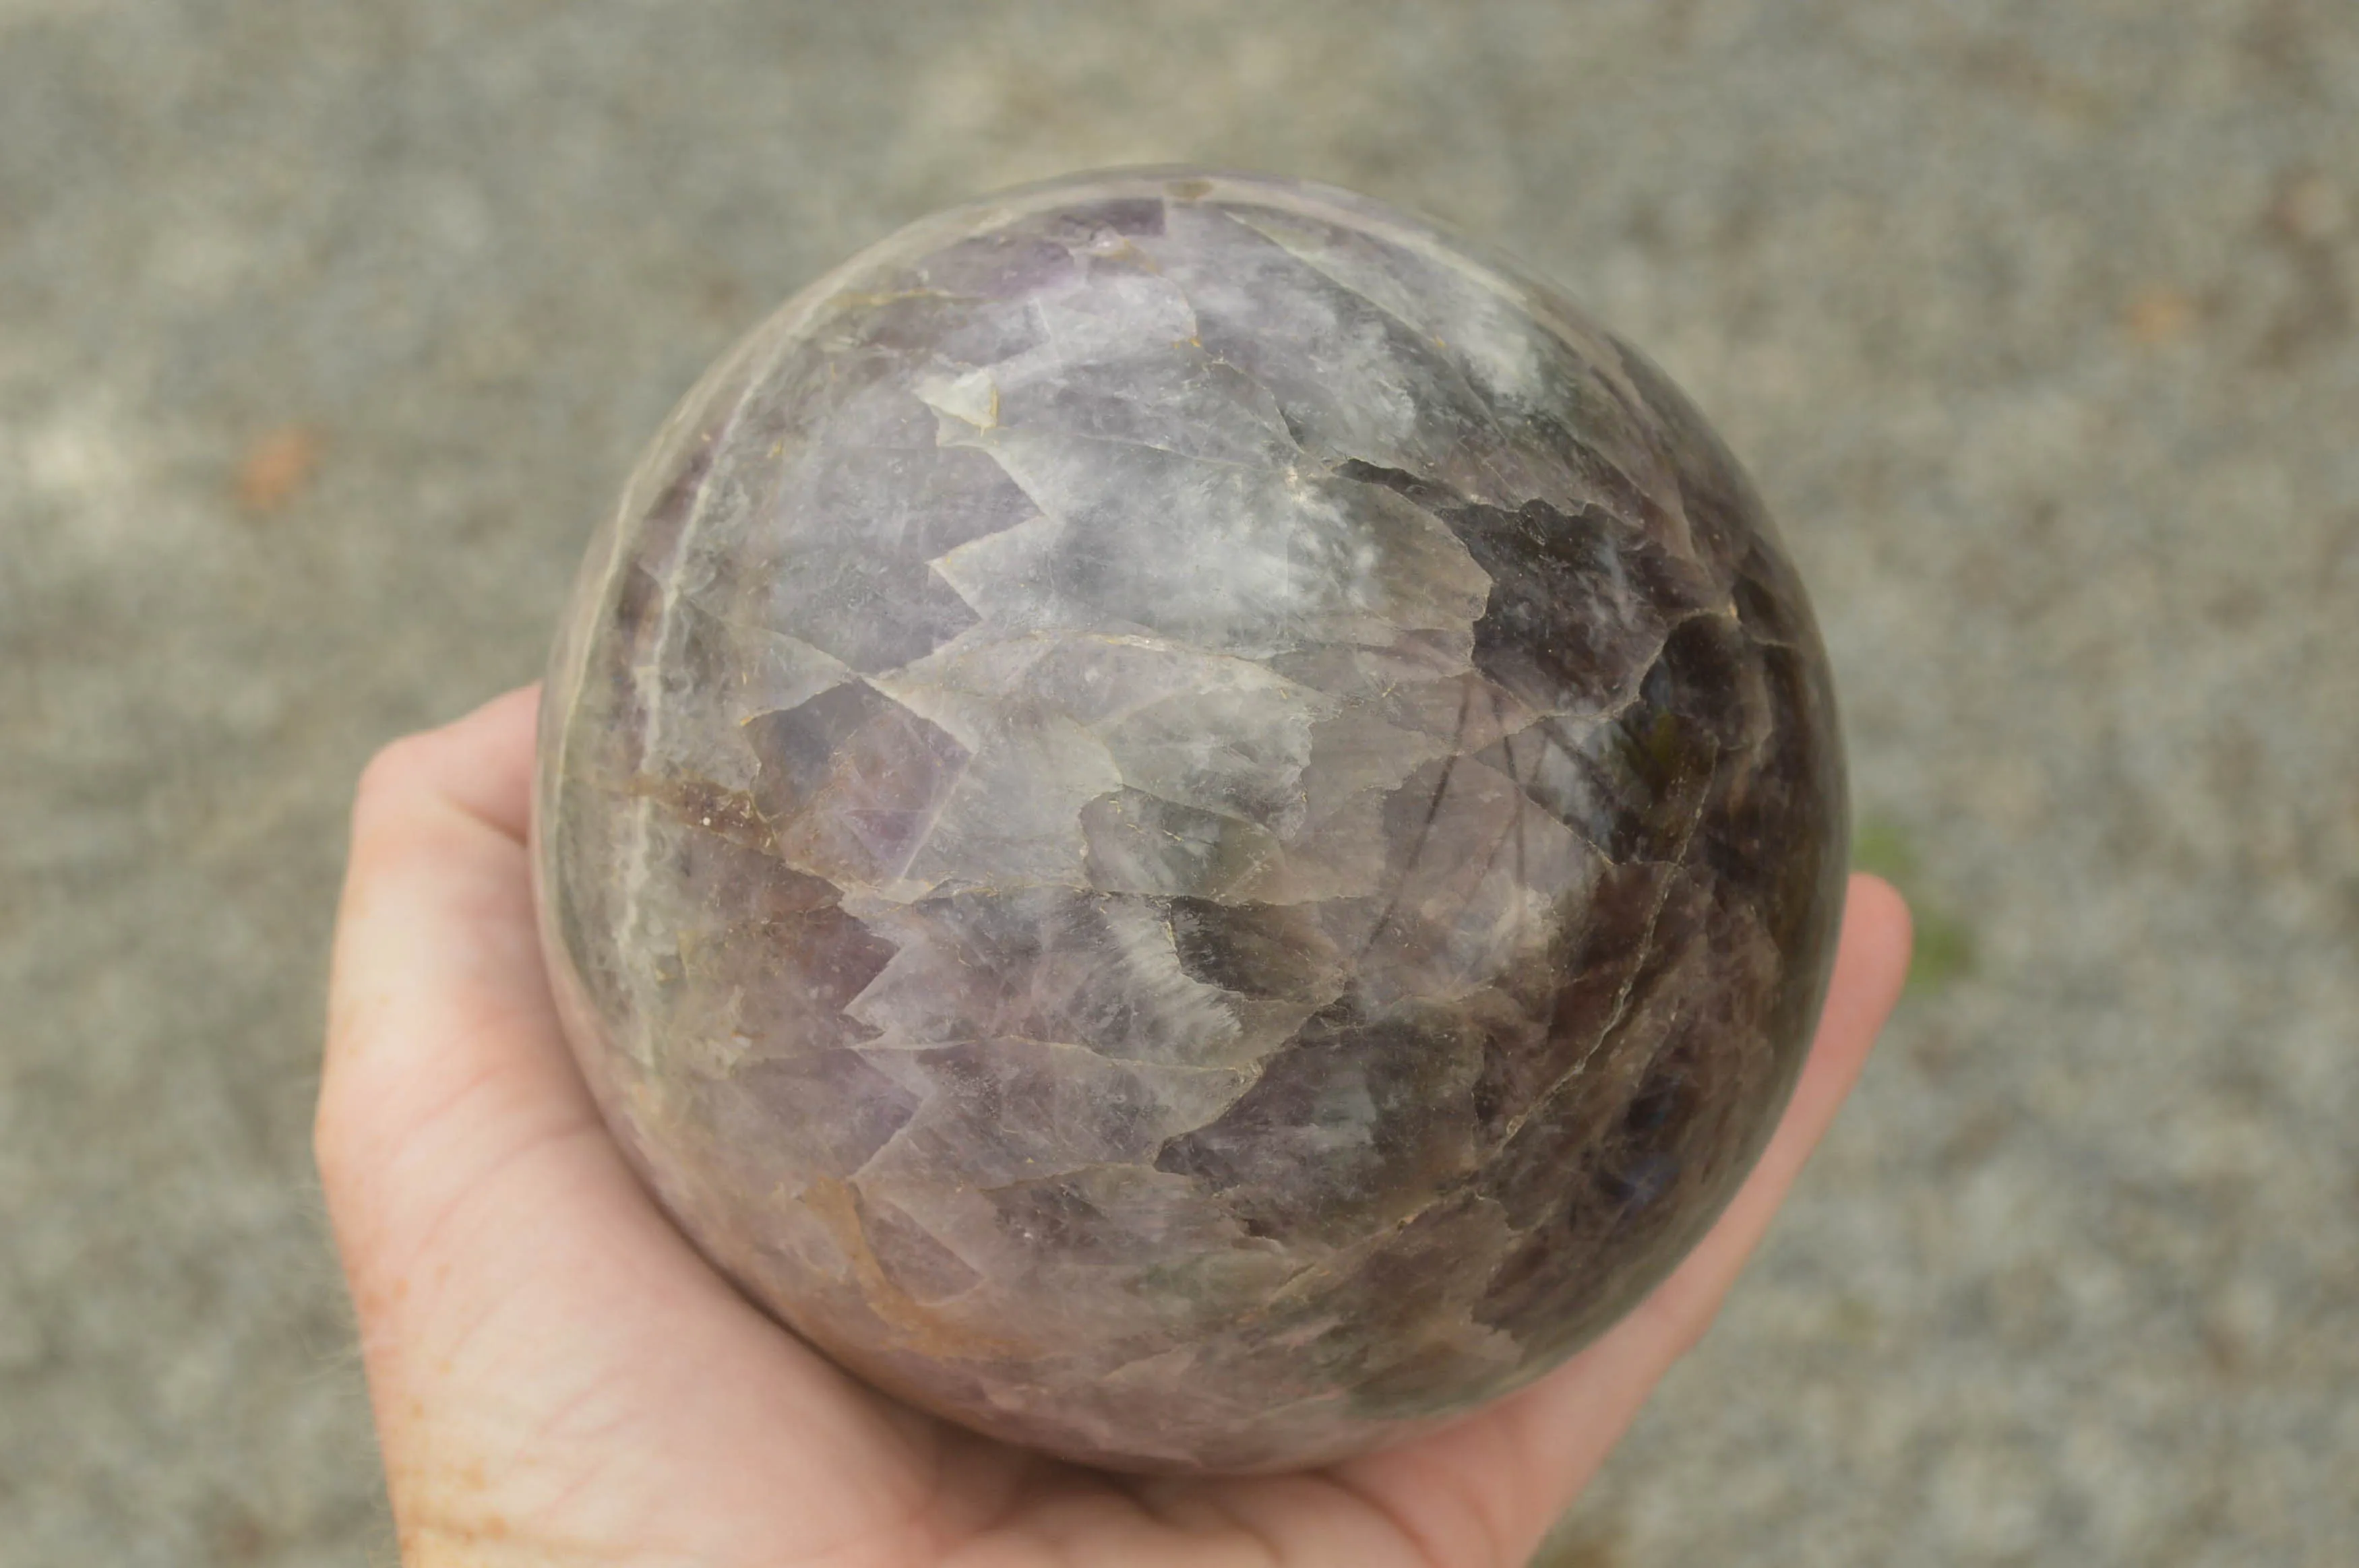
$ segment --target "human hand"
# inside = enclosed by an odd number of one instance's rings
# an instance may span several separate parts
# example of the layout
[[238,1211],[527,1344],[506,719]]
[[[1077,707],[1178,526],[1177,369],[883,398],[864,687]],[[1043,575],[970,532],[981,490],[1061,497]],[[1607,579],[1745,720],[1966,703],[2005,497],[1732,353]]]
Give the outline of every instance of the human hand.
[[1767,1153],[1716,1226],[1669,1279],[1605,1336],[1538,1383],[1431,1435],[1310,1473],[1233,1479],[1110,1477],[1000,1445],[912,1411],[868,1390],[748,1303],[669,1226],[611,1141],[561,1038],[538,946],[526,849],[537,690],[525,689],[384,752],[362,780],[337,939],[315,1147],[356,1314],[403,1560],[419,1565],[650,1564],[778,1568],[1006,1568],[1049,1563],[1197,1568],[1223,1564],[1455,1568],[1520,1563],[1594,1471],[1667,1368],[1699,1338],[1852,1083],[1900,989],[1910,939],[1906,907],[1884,882],[1854,877],[1832,990],[1810,1060]]

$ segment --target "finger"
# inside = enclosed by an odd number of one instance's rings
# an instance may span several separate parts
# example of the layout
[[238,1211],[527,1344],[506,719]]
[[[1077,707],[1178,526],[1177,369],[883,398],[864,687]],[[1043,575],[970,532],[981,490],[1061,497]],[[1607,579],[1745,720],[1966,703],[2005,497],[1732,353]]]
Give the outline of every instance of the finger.
[[479,818],[521,845],[528,827],[540,686],[537,683],[504,692],[451,724],[396,741],[382,752],[364,778],[361,794],[374,796],[381,767],[388,772],[397,795],[421,787]]
[[1810,1058],[1775,1134],[1747,1180],[1712,1229],[1677,1270],[1622,1322],[1556,1372],[1463,1423],[1340,1467],[1339,1477],[1364,1496],[1390,1498],[1405,1530],[1430,1541],[1466,1542],[1469,1549],[1447,1560],[1520,1563],[1597,1468],[1668,1368],[1701,1337],[1854,1082],[1902,988],[1910,944],[1908,912],[1897,892],[1878,878],[1858,874],[1851,880],[1834,971]]
[[506,1158],[518,1139],[540,1139],[594,1119],[589,1098],[561,1045],[538,951],[525,844],[532,763],[535,689],[527,688],[500,697],[457,723],[392,743],[367,768],[356,796],[350,860],[332,968],[328,1042],[314,1137],[332,1218],[364,1261],[406,1249],[488,1159]]
[[1908,912],[1898,892],[1880,878],[1864,874],[1852,878],[1841,946],[1812,1053],[1778,1129],[1751,1175],[1696,1252],[1640,1307],[1639,1322],[1673,1358],[1701,1337],[1855,1083],[1905,982],[1912,938]]

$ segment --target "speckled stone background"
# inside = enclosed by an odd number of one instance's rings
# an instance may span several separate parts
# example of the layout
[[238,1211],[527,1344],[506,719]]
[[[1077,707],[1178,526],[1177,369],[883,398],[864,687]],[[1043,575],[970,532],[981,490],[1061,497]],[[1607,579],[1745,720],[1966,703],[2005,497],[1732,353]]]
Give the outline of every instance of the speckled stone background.
[[325,1249],[306,1147],[324,946],[349,782],[375,741],[533,676],[579,548],[647,432],[712,353],[817,270],[920,211],[982,189],[1091,164],[1190,157],[1332,178],[1504,240],[1667,364],[1749,461],[1811,581],[1847,697],[1865,861],[1893,872],[1921,907],[1918,982],[1864,1086],[1717,1330],[1672,1380],[1552,1550],[1571,1564],[2347,1564],[2359,1551],[2359,10],[2337,0],[1536,4],[625,5],[0,0],[0,1564],[370,1563],[391,1555],[344,1307]]

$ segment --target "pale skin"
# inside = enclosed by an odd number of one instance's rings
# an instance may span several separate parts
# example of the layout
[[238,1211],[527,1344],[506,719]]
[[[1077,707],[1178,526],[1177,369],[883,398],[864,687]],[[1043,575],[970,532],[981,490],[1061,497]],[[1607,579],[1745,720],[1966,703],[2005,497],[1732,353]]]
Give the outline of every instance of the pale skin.
[[747,1303],[673,1229],[635,1179],[602,1124],[560,1034],[535,935],[526,849],[536,692],[528,687],[384,751],[362,779],[337,938],[316,1148],[337,1241],[352,1290],[403,1561],[414,1568],[616,1564],[709,1568],[980,1568],[1107,1563],[1134,1568],[1504,1568],[1521,1563],[1590,1478],[1667,1368],[1701,1336],[1854,1081],[1902,985],[1910,938],[1900,897],[1874,877],[1853,878],[1832,991],[1807,1070],[1764,1159],[1705,1240],[1636,1312],[1560,1369],[1469,1418],[1403,1445],[1307,1474],[1236,1479],[1118,1479],[1009,1450],[876,1396]]

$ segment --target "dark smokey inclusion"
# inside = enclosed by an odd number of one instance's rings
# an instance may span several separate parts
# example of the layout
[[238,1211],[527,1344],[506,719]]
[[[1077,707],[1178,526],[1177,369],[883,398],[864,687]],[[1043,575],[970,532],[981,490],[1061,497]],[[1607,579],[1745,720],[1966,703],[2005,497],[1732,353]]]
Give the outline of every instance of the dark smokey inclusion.
[[1189,1471],[1305,1465],[1384,1442],[1525,1382],[1601,1332],[1672,1268],[1745,1174],[1792,1086],[1821,998],[1841,895],[1844,781],[1825,663],[1802,590],[1738,466],[1665,377],[1541,284],[1402,215],[1333,189],[1182,170],[1071,179],[974,204],[905,230],[808,289],[718,364],[660,435],[589,559],[553,662],[543,729],[537,861],[552,968],[575,1046],[617,1134],[683,1229],[778,1318],[883,1389],[984,1432],[1100,1465]]

